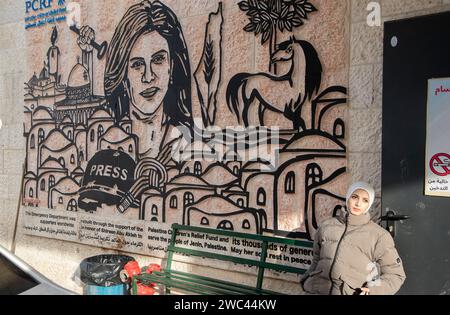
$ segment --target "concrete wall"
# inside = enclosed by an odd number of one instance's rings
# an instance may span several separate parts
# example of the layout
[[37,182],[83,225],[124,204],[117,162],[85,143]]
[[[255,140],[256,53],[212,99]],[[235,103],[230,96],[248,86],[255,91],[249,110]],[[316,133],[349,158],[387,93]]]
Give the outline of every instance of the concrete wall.
[[3,125],[0,131],[0,192],[1,196],[0,205],[0,244],[9,248],[12,243],[15,221],[20,193],[22,171],[25,155],[25,139],[22,134],[23,114],[23,82],[26,66],[25,61],[25,32],[23,22],[23,14],[24,10],[20,1],[9,0],[1,2],[5,9],[0,14],[0,47],[1,51],[0,66],[0,115]]
[[[14,246],[16,254],[54,281],[74,291],[81,292],[81,288],[73,279],[73,275],[80,261],[89,256],[113,251],[76,244],[27,236],[18,231],[14,241],[14,229],[19,201],[23,164],[25,160],[25,139],[23,135],[23,83],[29,78],[24,61],[26,57],[25,34],[23,18],[24,10],[22,1],[12,0],[1,0],[3,10],[0,13],[0,116],[3,124],[0,134],[0,244],[10,249]],[[351,0],[347,1],[332,1],[334,5],[343,5],[348,16],[343,29],[351,34],[344,46],[350,50],[350,59],[344,62],[343,69],[350,69],[342,77],[349,77],[350,99],[350,106],[347,123],[350,133],[348,163],[352,181],[367,180],[376,187],[377,195],[374,212],[380,211],[381,184],[381,147],[382,89],[382,51],[383,27],[369,27],[366,22],[368,0]],[[450,10],[450,0],[380,0],[383,21],[392,20]],[[185,33],[189,33],[189,20],[202,18],[206,22],[208,13],[216,8],[217,0],[190,0],[184,15],[179,17],[185,29]],[[289,293],[301,293],[295,282],[270,281],[271,288]],[[232,59],[240,63],[244,60],[255,67],[260,59],[256,51],[251,57],[235,55]],[[221,277],[250,283],[252,277],[213,271]],[[236,0],[226,0],[225,10],[237,10]],[[249,46],[254,52],[255,40],[253,35],[238,39],[248,41]],[[160,261],[149,257],[140,257],[133,255],[142,263]],[[225,31],[232,35],[234,26],[242,29],[243,25],[229,21],[230,29]],[[329,19],[323,22],[338,26],[342,24],[342,20]],[[311,0],[313,4],[327,5],[328,0],[317,1]],[[191,52],[201,54],[201,47],[191,47]],[[180,268],[197,271],[195,266],[184,265]],[[308,37],[315,38],[314,30],[308,30]],[[178,0],[164,2],[175,7]],[[212,271],[202,267],[200,271],[207,274]]]

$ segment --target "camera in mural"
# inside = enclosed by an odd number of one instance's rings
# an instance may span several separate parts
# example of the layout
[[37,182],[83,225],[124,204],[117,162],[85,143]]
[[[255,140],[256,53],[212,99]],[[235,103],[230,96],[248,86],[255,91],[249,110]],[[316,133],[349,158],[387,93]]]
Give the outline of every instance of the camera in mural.
[[[174,11],[161,1],[143,1],[129,7],[115,27],[113,37],[106,42],[88,25],[70,25],[70,39],[77,43],[81,57],[75,60],[66,82],[62,82],[61,65],[62,51],[58,46],[59,33],[56,27],[49,32],[50,43],[43,68],[25,84],[25,135],[27,139],[27,156],[23,195],[23,205],[66,211],[79,211],[163,223],[177,223],[260,234],[264,233],[312,239],[320,221],[332,216],[336,209],[345,205],[342,188],[346,186],[346,152],[345,139],[346,88],[341,86],[322,87],[323,67],[318,53],[313,44],[292,34],[293,28],[302,26],[307,14],[319,14],[313,5],[306,1],[248,0],[238,4],[251,21],[243,31],[262,35],[262,43],[270,46],[268,72],[234,73],[229,82],[224,82],[224,26],[227,22],[222,2],[216,12],[211,12],[202,37],[203,51],[199,60],[191,60],[182,27]],[[277,151],[277,167],[267,167],[269,161],[262,156],[247,161],[245,152],[261,145],[263,140]],[[202,155],[187,154],[190,158],[174,159],[174,150],[187,150],[180,143],[191,143],[200,138]],[[231,132],[224,126],[216,127],[227,117],[235,120],[242,133],[233,132],[235,145],[219,141]],[[270,126],[267,118],[275,115],[285,122],[284,127]],[[95,66],[104,60],[104,76],[99,78]],[[102,80],[105,93],[94,93],[97,80]],[[260,135],[253,143],[249,139],[250,132]],[[288,39],[278,42],[281,33],[289,33]],[[197,69],[191,74],[191,66],[194,61]]]

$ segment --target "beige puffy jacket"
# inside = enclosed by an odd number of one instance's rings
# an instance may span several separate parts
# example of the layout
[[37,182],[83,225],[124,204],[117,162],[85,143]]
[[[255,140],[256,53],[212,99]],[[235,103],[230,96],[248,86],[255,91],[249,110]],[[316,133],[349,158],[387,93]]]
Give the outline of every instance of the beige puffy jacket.
[[345,212],[341,211],[336,218],[329,219],[322,224],[315,236],[313,262],[310,269],[302,278],[303,289],[310,294],[329,295],[353,295],[356,289],[366,286],[370,288],[370,295],[388,295],[395,294],[400,288],[406,278],[402,263],[390,234],[383,228],[371,221],[368,213],[359,216],[349,215]]

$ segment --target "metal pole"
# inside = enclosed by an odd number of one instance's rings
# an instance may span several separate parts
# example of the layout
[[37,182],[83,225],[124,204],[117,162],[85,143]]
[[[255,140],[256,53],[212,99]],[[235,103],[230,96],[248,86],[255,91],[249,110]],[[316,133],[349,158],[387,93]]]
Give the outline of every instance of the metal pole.
[[25,169],[25,164],[23,164],[23,168],[21,180],[21,185],[18,203],[17,206],[16,216],[15,220],[13,236],[11,247],[11,252],[15,254],[16,246],[16,239],[17,229],[20,211],[21,205],[23,198],[24,183]]

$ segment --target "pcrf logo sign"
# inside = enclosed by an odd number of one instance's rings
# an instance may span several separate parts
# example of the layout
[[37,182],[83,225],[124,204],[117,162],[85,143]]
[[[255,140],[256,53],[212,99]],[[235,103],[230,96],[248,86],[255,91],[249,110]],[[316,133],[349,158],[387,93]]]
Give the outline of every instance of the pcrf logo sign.
[[26,0],[25,3],[26,12],[27,14],[31,11],[35,12],[38,11],[50,8],[53,4],[57,2],[59,6],[63,5],[65,4],[65,0]]

